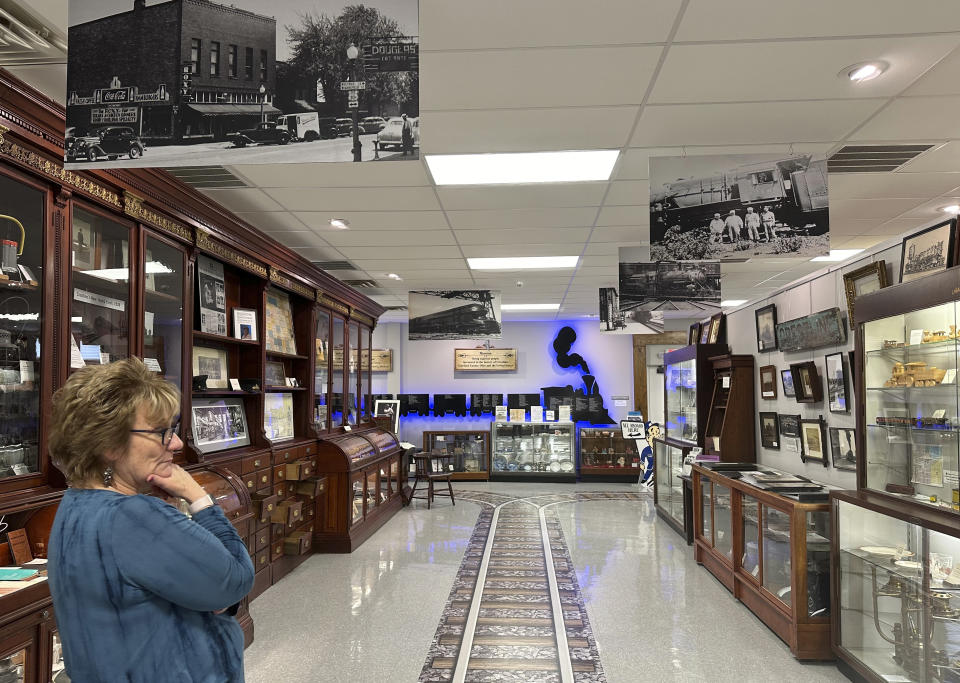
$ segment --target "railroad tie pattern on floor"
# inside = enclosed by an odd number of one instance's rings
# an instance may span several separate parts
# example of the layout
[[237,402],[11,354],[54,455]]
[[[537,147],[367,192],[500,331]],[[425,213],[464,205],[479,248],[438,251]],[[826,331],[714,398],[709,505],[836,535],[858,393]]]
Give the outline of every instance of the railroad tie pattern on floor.
[[447,602],[419,680],[423,682],[505,682],[534,681],[546,683],[605,682],[605,678],[574,569],[554,507],[562,503],[590,500],[641,500],[642,494],[612,492],[557,494],[522,498],[478,492],[456,491],[457,498],[478,503],[482,508]]

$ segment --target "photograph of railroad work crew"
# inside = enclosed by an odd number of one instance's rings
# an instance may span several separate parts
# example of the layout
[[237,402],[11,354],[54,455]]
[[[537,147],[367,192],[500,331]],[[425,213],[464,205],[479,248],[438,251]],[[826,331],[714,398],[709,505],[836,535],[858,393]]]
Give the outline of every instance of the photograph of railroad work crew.
[[824,158],[794,155],[787,157],[772,155],[718,155],[690,157],[650,157],[650,260],[740,259],[767,255],[809,257],[828,254],[830,250],[826,162]]
[[655,334],[665,331],[665,320],[669,318],[690,320],[706,318],[720,311],[721,290],[720,285],[721,270],[719,261],[706,261],[690,263],[636,261],[632,260],[645,251],[641,248],[620,248],[619,279],[619,322],[616,331],[633,334]]
[[502,338],[501,292],[489,290],[441,290],[437,291],[410,291],[408,300],[409,322],[408,339],[413,340]]

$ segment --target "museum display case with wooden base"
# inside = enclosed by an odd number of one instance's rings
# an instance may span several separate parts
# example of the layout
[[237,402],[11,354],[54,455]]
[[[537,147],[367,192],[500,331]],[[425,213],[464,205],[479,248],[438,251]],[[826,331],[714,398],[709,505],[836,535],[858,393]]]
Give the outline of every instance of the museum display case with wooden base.
[[664,353],[664,411],[665,419],[664,430],[665,436],[678,443],[693,447],[704,447],[705,430],[713,391],[713,366],[709,358],[730,353],[726,344],[694,344]]
[[489,480],[490,460],[490,431],[424,431],[423,436],[423,452],[441,454],[451,456],[450,464],[454,467],[451,477],[452,480],[475,480],[485,481]]
[[612,425],[605,427],[579,427],[579,473],[581,481],[637,481],[643,471],[640,452],[638,448],[638,440],[623,438],[621,427]]
[[[692,467],[695,560],[707,569],[764,623],[785,642],[797,659],[826,660],[833,658],[830,643],[830,517],[826,491],[819,487],[816,494],[786,493],[791,487],[804,491],[809,483],[799,482],[793,487],[781,486],[779,492],[765,490],[700,465]],[[745,463],[735,476],[745,472],[772,472],[767,468]],[[817,502],[807,502],[808,497],[815,498]]]
[[654,439],[650,441],[653,450],[655,474],[654,479],[654,503],[658,516],[691,544],[693,539],[692,508],[692,499],[689,486],[684,486],[683,475],[683,460],[691,448],[670,440]]

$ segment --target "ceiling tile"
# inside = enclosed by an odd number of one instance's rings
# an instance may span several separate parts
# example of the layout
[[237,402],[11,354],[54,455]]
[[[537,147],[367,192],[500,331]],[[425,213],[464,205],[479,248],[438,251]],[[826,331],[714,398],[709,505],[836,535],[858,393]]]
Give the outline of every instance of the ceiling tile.
[[649,204],[649,182],[645,180],[640,181],[621,181],[611,182],[609,190],[603,206],[631,206],[642,205],[647,208]]
[[[487,245],[463,245],[463,251],[465,256],[469,258],[474,257],[499,257],[522,256],[544,256],[579,255],[583,244],[533,244],[513,243],[511,244]],[[563,270],[573,270],[571,269],[559,269]]]
[[579,228],[509,229],[468,230],[456,231],[456,239],[462,246],[473,245],[483,245],[546,244],[563,244],[575,247],[578,252],[590,231],[589,227]]
[[774,102],[762,104],[716,104],[661,106],[649,106],[644,109],[641,119],[631,142],[631,146],[698,145],[764,143],[806,141],[834,141],[849,132],[882,104],[880,99],[857,100]]
[[311,231],[301,230],[302,231],[278,231],[270,233],[270,237],[291,248],[298,247],[306,247],[321,248],[329,246]]
[[[738,101],[797,100],[815,98],[865,98],[894,96],[957,46],[960,41],[956,36],[923,37],[908,38],[877,38],[839,41],[835,40],[805,42],[802,46],[803,59],[762,59],[758,55],[771,54],[790,48],[774,43],[743,43],[700,45],[679,45],[671,48],[650,98],[651,103],[729,102]],[[869,60],[884,60],[896,66],[881,78],[857,85],[836,75],[844,67]],[[708,64],[722,65],[723,75],[719,78],[715,69],[703,68]]]
[[605,3],[601,6],[576,0],[528,0],[521,5],[509,0],[490,0],[480,3],[450,2],[446,0],[420,0],[421,51],[543,46],[596,45],[661,42],[667,38],[680,5],[680,0],[658,0],[654,3],[632,2]]
[[448,227],[442,211],[388,211],[336,211],[297,212],[293,214],[309,227],[323,231],[339,231],[329,225],[330,218],[336,217],[348,220],[351,229],[394,230],[416,229],[421,230],[446,230]]
[[905,211],[902,216],[896,216],[899,218],[914,218],[921,219],[926,218],[929,222],[944,220],[953,217],[946,214],[940,210],[944,205],[960,204],[960,196],[954,196],[946,195],[921,203],[916,203],[909,211]]
[[951,141],[939,145],[921,154],[901,167],[900,172],[954,172],[960,169],[960,141]]
[[[229,166],[228,169],[252,185],[263,187],[339,187],[405,186],[429,185],[430,181],[423,160],[400,163],[309,163],[253,164]],[[297,150],[312,143],[297,143]]]
[[649,205],[645,204],[642,206],[627,206],[605,207],[601,210],[596,223],[599,226],[636,226],[645,228],[642,232],[642,239],[649,239]]
[[960,94],[960,49],[944,59],[928,72],[904,93],[905,96],[940,95],[955,94]]
[[917,198],[926,199],[949,192],[960,186],[960,171],[950,173],[914,173],[906,172],[833,174],[829,175],[829,194],[831,201],[838,199],[907,198]]
[[235,212],[283,211],[289,209],[259,189],[253,188],[226,188],[224,189],[205,189],[201,192],[228,209]]
[[587,226],[592,225],[598,211],[597,207],[590,206],[586,207],[492,210],[446,211],[452,228],[460,230],[467,229],[510,228],[541,228],[554,227],[558,228]]
[[282,188],[271,188],[263,191],[289,211],[330,211],[335,215],[339,211],[392,210],[400,211],[409,210],[438,210],[439,206],[433,189],[428,187],[396,188],[392,187],[370,188],[361,187],[341,188],[319,188],[286,187]]
[[260,230],[267,232],[304,230],[305,226],[296,216],[288,212],[270,211],[272,212],[234,212],[238,217],[246,221]]
[[629,136],[637,111],[636,106],[614,106],[610,107],[592,107],[446,112],[426,112],[420,117],[423,130],[422,153],[478,153],[609,149],[622,147]]
[[65,105],[67,88],[66,79],[66,63],[61,64],[11,65],[2,66],[16,77],[28,83],[48,97],[61,105]]
[[856,235],[837,239],[831,238],[831,248],[842,249],[867,249],[885,240],[885,235]]
[[937,140],[951,138],[960,138],[960,119],[957,115],[957,111],[960,106],[960,96],[947,96],[945,97],[914,97],[897,99],[851,136],[851,140],[874,141],[901,140]]
[[451,231],[431,230],[422,231],[416,230],[392,230],[388,231],[368,230],[331,230],[322,233],[324,239],[334,246],[340,248],[376,245],[380,247],[389,247],[406,246],[452,246],[456,244]]
[[473,187],[439,187],[437,191],[443,208],[447,210],[499,209],[550,208],[599,206],[608,183],[602,182],[585,183],[545,184]]
[[[429,260],[434,259],[452,259],[460,257],[460,250],[455,246],[394,246],[389,249],[389,256],[398,259],[408,258]],[[350,260],[374,259],[385,255],[385,250],[379,246],[346,246],[348,247],[338,247]]]
[[938,0],[918,0],[906,3],[901,0],[806,0],[801,3],[770,2],[766,0],[691,0],[675,39],[679,41],[713,41],[720,39],[838,36],[853,36],[960,31],[960,16],[952,5]]
[[291,247],[292,250],[304,258],[311,261],[316,261],[339,260],[345,257],[336,250],[328,247]]
[[897,218],[877,225],[869,231],[869,234],[874,234],[888,238],[911,233],[921,228],[936,222],[936,217],[924,217],[922,218]]
[[597,105],[637,104],[641,102],[662,51],[662,47],[631,47],[551,48],[470,52],[422,53],[420,58],[421,78],[421,111],[460,109],[484,109],[577,106],[585,102]]
[[869,200],[849,199],[831,200],[830,205],[830,216],[832,221],[836,215],[836,220],[842,221],[848,218],[857,219],[869,219],[888,220],[896,217],[920,204],[920,200],[914,199],[873,199]]
[[[584,255],[589,256],[596,256],[601,255],[608,256],[612,256],[613,262],[617,262],[619,247],[632,247],[649,246],[640,241],[623,241],[605,242],[599,243],[591,240],[584,251]],[[601,229],[596,227],[595,233]]]
[[632,242],[641,242],[649,236],[649,229],[645,227],[630,226],[620,227],[603,226],[594,228],[593,232],[590,239],[591,244],[603,242],[613,242],[617,243]]

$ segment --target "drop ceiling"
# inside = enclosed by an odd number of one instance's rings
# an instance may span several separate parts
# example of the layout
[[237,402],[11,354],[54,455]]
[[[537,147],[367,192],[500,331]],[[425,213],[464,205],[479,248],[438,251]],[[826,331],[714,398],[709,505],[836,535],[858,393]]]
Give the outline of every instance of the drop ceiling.
[[[420,0],[422,153],[432,154],[619,148],[621,156],[610,182],[496,187],[436,187],[424,162],[296,165],[235,165],[226,168],[247,186],[203,190],[206,194],[312,261],[348,260],[355,268],[331,273],[344,280],[373,280],[378,286],[362,290],[385,306],[403,306],[409,289],[483,287],[503,289],[503,303],[560,303],[558,313],[504,313],[506,320],[566,318],[597,314],[597,287],[617,285],[617,247],[646,245],[649,236],[647,159],[651,156],[747,153],[833,153],[845,145],[930,144],[931,148],[892,172],[839,174],[830,178],[832,248],[866,248],[942,216],[939,207],[960,202],[960,15],[946,0],[806,0],[802,3],[743,0],[613,0],[596,4],[573,0],[491,0],[481,3],[444,0]],[[723,298],[755,299],[823,266],[806,260],[780,259],[723,265]],[[580,254],[577,270],[529,272],[470,272],[467,257]],[[892,66],[881,78],[857,86],[837,76],[845,66],[869,60],[885,60]],[[43,0],[45,14],[54,24],[66,1]],[[333,216],[349,220],[350,230],[337,231],[328,224]],[[383,319],[404,320],[407,313],[397,310]],[[62,102],[56,86],[40,84]]]

